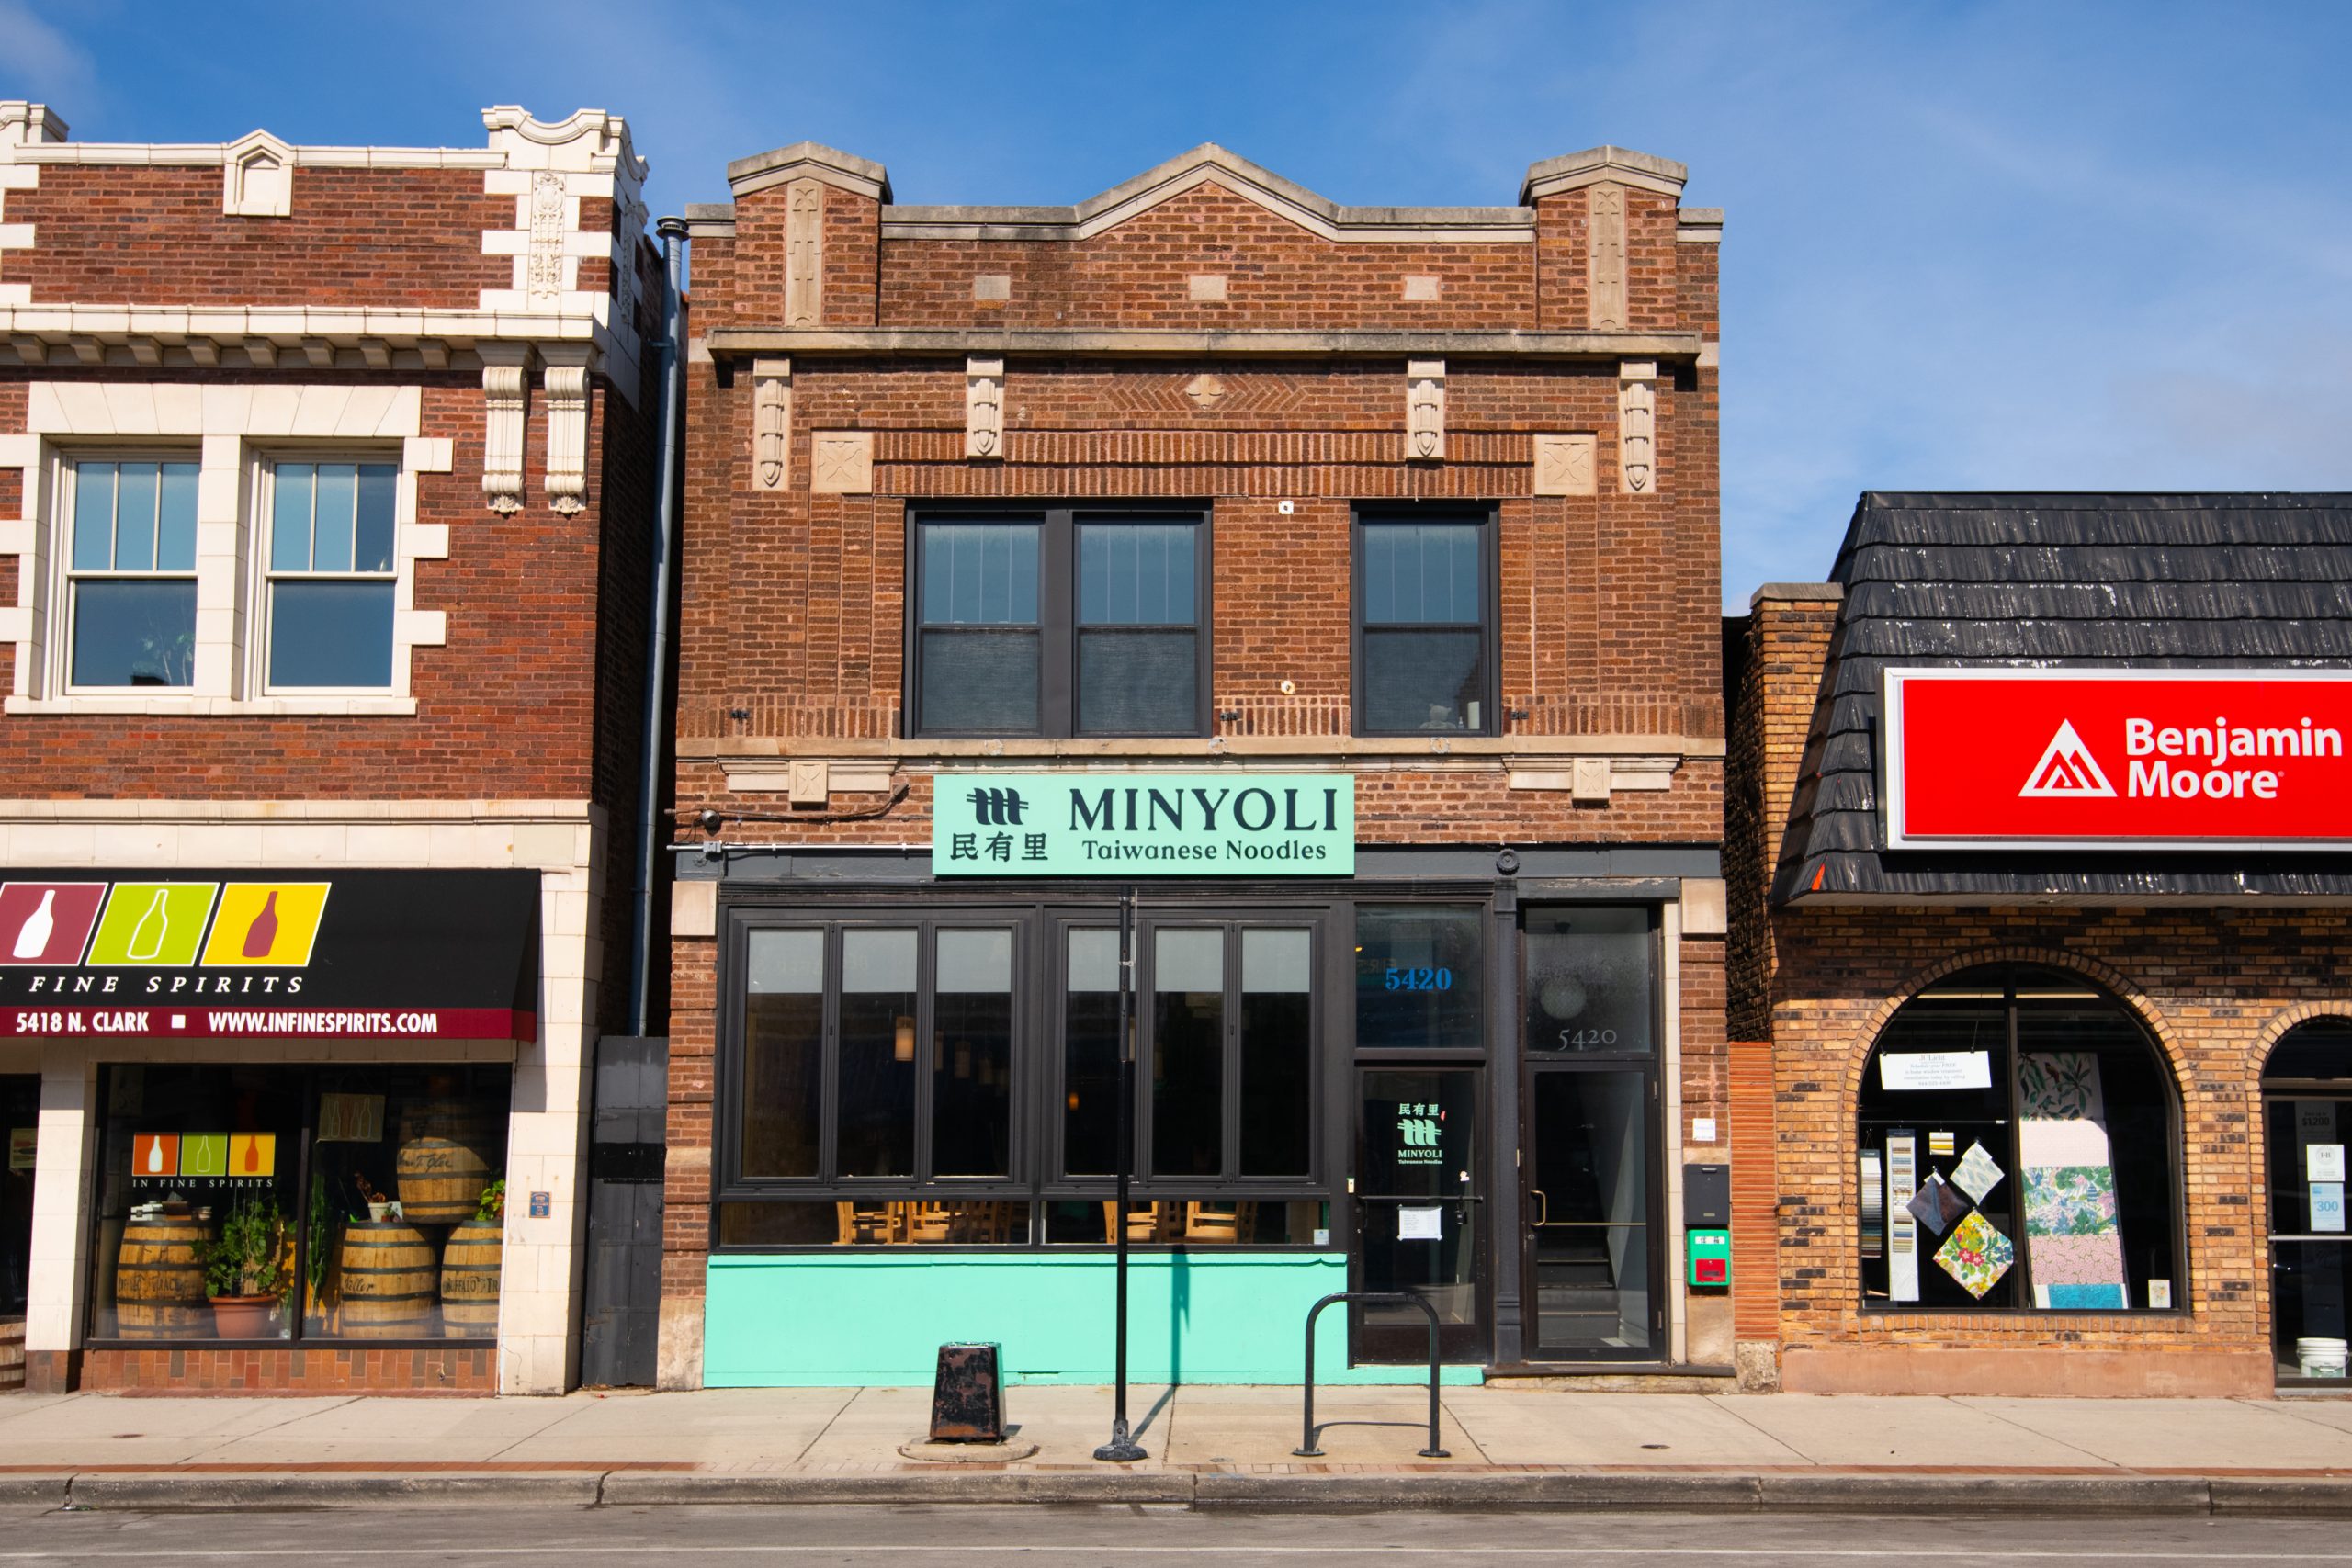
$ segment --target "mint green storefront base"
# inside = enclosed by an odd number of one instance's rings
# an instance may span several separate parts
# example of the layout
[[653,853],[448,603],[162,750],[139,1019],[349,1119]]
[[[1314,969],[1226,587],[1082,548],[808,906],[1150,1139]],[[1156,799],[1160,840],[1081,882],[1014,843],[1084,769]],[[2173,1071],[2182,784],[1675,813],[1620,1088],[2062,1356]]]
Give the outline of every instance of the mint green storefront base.
[[[958,1340],[999,1343],[1008,1383],[1109,1383],[1114,1371],[1114,1258],[1107,1253],[933,1254],[847,1253],[717,1256],[708,1260],[703,1380],[708,1387],[930,1386],[939,1345]],[[1154,1252],[1130,1258],[1129,1374],[1133,1383],[1297,1383],[1301,1379],[1305,1315],[1317,1299],[1348,1288],[1345,1254]],[[1334,1305],[1317,1322],[1317,1384],[1395,1384],[1427,1381],[1426,1365],[1347,1368],[1345,1307]],[[1476,1365],[1442,1368],[1444,1383],[1483,1382]]]

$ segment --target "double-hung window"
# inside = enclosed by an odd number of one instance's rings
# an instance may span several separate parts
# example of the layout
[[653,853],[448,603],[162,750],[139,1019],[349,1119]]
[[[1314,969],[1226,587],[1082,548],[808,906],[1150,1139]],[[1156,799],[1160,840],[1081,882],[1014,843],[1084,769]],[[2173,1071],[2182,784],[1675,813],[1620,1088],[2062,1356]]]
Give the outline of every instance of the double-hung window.
[[1197,735],[1208,730],[1208,541],[1205,516],[1199,512],[1140,513],[1058,508],[1039,511],[920,514],[911,525],[910,733],[933,735],[1074,736]]
[[270,692],[298,689],[383,690],[392,685],[397,466],[384,462],[279,461],[270,465],[265,581],[265,683]]
[[196,530],[198,463],[190,460],[79,460],[72,463],[72,539],[67,559],[67,683],[74,690],[187,688],[193,685],[197,619]]
[[1355,521],[1355,728],[1363,735],[1496,734],[1494,515],[1480,512],[1360,513]]

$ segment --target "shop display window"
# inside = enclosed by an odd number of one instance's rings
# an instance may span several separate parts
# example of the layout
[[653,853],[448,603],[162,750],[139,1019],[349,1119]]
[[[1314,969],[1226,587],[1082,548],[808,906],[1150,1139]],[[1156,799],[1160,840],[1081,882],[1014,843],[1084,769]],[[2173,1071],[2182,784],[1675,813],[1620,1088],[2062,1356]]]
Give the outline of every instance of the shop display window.
[[[1095,914],[1026,912],[739,923],[731,950],[739,1010],[723,1053],[718,1247],[1107,1245],[1115,1239],[1100,1206],[1112,1199],[1119,1152],[1118,929]],[[1317,911],[1289,919],[1145,920],[1131,936],[1130,1029],[1137,1052],[1134,1106],[1136,1201],[1154,1214],[1130,1223],[1129,1239],[1151,1245],[1320,1246],[1329,1225],[1303,1221],[1329,1200],[1318,1183]]]
[[102,1068],[99,1162],[92,1241],[90,1336],[96,1341],[494,1339],[502,1286],[503,1182],[512,1072],[507,1066],[118,1064]]
[[2346,1145],[2352,1143],[2352,1019],[2322,1016],[2295,1027],[2278,1043],[2264,1069],[2264,1132],[2267,1160],[2267,1228],[2271,1259],[2272,1325],[2278,1379],[2282,1383],[2341,1389],[2348,1374],[2347,1345],[2352,1342],[2352,1296],[2347,1296],[2347,1256],[2352,1256],[2352,1233],[2346,1230]]
[[2178,1111],[2175,1087],[2146,1032],[2120,1002],[2078,976],[2025,965],[1968,970],[1914,997],[1891,1020],[1865,1069],[1859,1109],[1860,1247],[1864,1301],[1873,1306],[1941,1311],[2030,1308],[2074,1311],[2163,1310],[2185,1303],[2177,1222]]

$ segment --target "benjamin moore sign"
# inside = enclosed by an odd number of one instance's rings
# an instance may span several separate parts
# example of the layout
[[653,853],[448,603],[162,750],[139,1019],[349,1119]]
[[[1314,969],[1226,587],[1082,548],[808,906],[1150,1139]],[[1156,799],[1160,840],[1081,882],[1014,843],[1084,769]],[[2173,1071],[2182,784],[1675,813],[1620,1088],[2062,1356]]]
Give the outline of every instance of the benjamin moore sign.
[[1890,848],[2270,848],[2340,852],[2352,849],[2352,763],[2345,746],[2352,728],[2352,671],[2307,669],[2115,671],[1893,669],[1885,673],[1884,774]]
[[1353,874],[1353,775],[1341,773],[1266,774],[1223,772],[1171,774],[1079,774],[939,773],[934,780],[933,870],[939,876],[1329,876]]

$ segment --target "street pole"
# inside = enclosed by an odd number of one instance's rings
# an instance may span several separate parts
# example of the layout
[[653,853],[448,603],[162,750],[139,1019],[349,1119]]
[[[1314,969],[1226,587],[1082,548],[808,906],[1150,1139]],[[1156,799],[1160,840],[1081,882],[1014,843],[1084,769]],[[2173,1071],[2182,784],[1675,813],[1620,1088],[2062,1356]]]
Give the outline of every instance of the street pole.
[[1094,1450],[1094,1457],[1101,1461],[1133,1462],[1148,1457],[1130,1433],[1127,1413],[1128,1290],[1128,1216],[1131,1168],[1134,1163],[1135,1055],[1130,1028],[1130,1000],[1135,890],[1129,887],[1121,895],[1116,1032],[1120,1059],[1119,1088],[1117,1194],[1114,1213],[1115,1269],[1114,1412],[1110,1441]]

